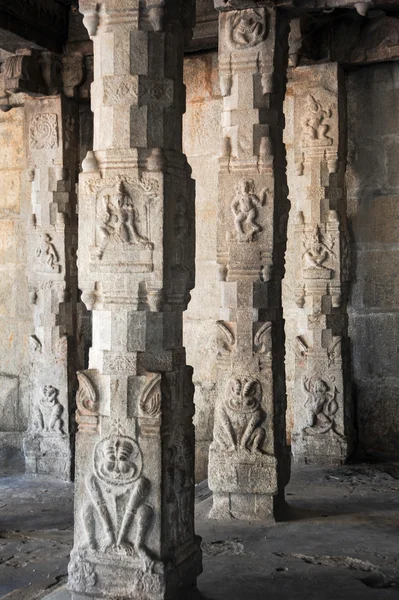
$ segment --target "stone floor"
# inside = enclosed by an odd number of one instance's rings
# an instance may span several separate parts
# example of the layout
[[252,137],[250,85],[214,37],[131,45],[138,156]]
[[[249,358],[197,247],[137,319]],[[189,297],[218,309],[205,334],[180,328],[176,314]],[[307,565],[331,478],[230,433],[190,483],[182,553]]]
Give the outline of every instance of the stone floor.
[[[204,572],[198,582],[200,593],[197,599],[210,600],[339,600],[372,600],[399,599],[399,464],[360,464],[331,469],[302,468],[295,471],[287,491],[288,510],[287,520],[271,527],[256,523],[233,522],[225,524],[206,520],[211,500],[202,489],[197,502],[197,532],[203,536]],[[31,600],[45,597],[49,600],[68,600],[69,595],[62,585],[66,576],[68,555],[72,540],[72,486],[49,478],[17,477],[0,477],[0,596],[12,600]]]

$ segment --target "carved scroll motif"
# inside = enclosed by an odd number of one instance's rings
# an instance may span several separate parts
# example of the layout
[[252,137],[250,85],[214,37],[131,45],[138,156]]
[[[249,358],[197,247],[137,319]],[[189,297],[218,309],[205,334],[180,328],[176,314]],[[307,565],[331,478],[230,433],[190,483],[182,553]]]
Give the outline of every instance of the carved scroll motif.
[[160,416],[161,410],[161,375],[158,374],[149,382],[144,390],[139,402],[140,411],[147,417],[156,418]]
[[29,132],[29,136],[30,148],[39,150],[44,149],[52,149],[58,147],[58,121],[57,114],[47,113],[41,113],[33,116],[30,123]]
[[234,351],[235,339],[234,333],[231,330],[223,321],[217,321],[216,324],[218,329],[217,342],[217,352],[218,356],[228,356]]
[[261,453],[266,431],[260,426],[266,417],[261,407],[262,391],[260,381],[253,379],[247,379],[231,378],[227,385],[225,398],[218,410],[215,420],[214,440],[219,447],[229,452]]
[[262,354],[271,355],[271,336],[272,322],[265,322],[260,328],[254,335],[254,349],[257,354]]
[[79,430],[93,431],[97,431],[99,402],[97,392],[93,384],[88,375],[80,371],[77,374],[79,386],[76,398],[77,410],[76,419],[79,425]]
[[268,30],[266,11],[259,9],[245,9],[247,10],[232,11],[228,14],[227,21],[227,40],[228,44],[232,50],[240,50],[255,47],[267,38]]

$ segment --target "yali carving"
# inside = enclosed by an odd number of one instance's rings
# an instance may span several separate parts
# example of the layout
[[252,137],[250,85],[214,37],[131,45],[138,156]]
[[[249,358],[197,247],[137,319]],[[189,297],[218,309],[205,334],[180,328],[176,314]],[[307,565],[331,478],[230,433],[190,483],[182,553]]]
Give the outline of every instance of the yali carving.
[[59,390],[50,385],[46,385],[40,390],[40,394],[38,400],[31,411],[33,412],[32,427],[33,431],[42,432],[53,434],[64,435],[63,426],[63,420],[60,418],[63,411],[63,407],[58,400]]
[[142,475],[142,455],[138,443],[134,439],[116,431],[98,442],[94,449],[93,462],[93,474],[86,479],[88,499],[82,510],[82,521],[86,536],[84,544],[101,552],[123,554],[140,558],[143,562],[145,569],[151,568],[153,562],[145,545],[145,539],[153,518],[153,508],[145,502],[151,487],[150,481]]
[[215,421],[214,439],[217,445],[229,452],[235,452],[242,451],[248,453],[262,452],[262,447],[265,436],[265,430],[260,426],[265,418],[265,414],[261,407],[262,391],[260,381],[253,379],[230,378],[227,385],[225,398],[218,410]]

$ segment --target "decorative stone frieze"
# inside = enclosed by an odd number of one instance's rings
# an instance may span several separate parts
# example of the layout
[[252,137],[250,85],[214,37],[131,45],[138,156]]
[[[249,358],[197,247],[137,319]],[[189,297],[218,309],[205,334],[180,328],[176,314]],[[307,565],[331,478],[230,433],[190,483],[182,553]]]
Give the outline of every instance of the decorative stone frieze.
[[301,67],[292,72],[292,87],[294,96],[295,154],[298,178],[296,193],[296,205],[292,208],[296,214],[295,237],[296,248],[295,257],[297,321],[297,333],[295,353],[294,414],[294,429],[292,437],[292,450],[295,461],[309,463],[342,463],[353,451],[353,440],[346,302],[349,273],[348,239],[343,181],[345,165],[342,133],[345,123],[343,77],[338,64],[333,64],[308,67]]
[[83,161],[79,184],[79,284],[85,304],[93,313],[93,344],[90,352],[89,369],[78,374],[77,419],[79,426],[76,451],[75,538],[69,569],[69,588],[75,600],[103,597],[154,600],[172,597],[179,590],[193,588],[201,569],[201,555],[194,529],[194,448],[192,368],[186,366],[182,337],[182,312],[186,308],[194,282],[194,183],[181,148],[182,114],[184,110],[183,62],[184,34],[192,30],[193,6],[191,2],[134,2],[130,0],[94,2],[86,0],[79,4],[94,45],[94,78],[91,103],[94,114],[94,147]]
[[77,276],[76,264],[77,226],[75,182],[77,175],[77,146],[78,126],[76,106],[58,96],[25,100],[25,128],[27,139],[28,170],[27,175],[31,185],[31,216],[27,232],[28,261],[27,270],[30,294],[34,315],[34,331],[30,337],[31,363],[31,399],[30,424],[23,438],[27,473],[53,474],[68,480],[72,473],[72,440],[71,409],[73,405],[74,371],[78,368],[76,346]]
[[222,299],[220,319],[217,323],[217,353],[218,377],[213,442],[210,447],[209,485],[213,493],[213,507],[209,516],[216,518],[273,519],[284,501],[284,488],[289,478],[289,459],[285,439],[285,419],[284,338],[281,303],[281,278],[283,273],[286,227],[289,206],[285,173],[285,152],[282,140],[284,121],[282,108],[285,86],[285,74],[288,58],[288,27],[273,9],[243,7],[243,10],[222,11],[219,16],[219,61],[221,90],[224,97],[223,126],[223,140],[220,161],[217,249]]

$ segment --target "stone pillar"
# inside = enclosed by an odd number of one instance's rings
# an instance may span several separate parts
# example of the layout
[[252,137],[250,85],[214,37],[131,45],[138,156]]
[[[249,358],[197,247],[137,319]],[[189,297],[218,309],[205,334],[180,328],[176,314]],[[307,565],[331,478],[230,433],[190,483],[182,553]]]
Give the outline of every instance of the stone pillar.
[[281,279],[283,274],[288,210],[285,151],[282,139],[284,124],[283,103],[288,55],[288,26],[274,10],[265,8],[228,10],[229,4],[219,2],[226,11],[219,14],[219,63],[222,93],[224,97],[222,153],[220,157],[217,250],[221,284],[222,305],[218,324],[218,396],[216,404],[213,442],[210,448],[209,485],[213,493],[213,506],[210,516],[215,518],[272,519],[284,500],[284,488],[289,478],[289,459],[285,439],[285,415],[284,334],[281,303]]
[[298,177],[294,210],[296,214],[295,236],[296,240],[296,280],[295,299],[297,307],[297,332],[295,358],[294,411],[294,428],[292,438],[292,452],[296,462],[323,464],[341,464],[353,451],[353,440],[346,302],[346,293],[349,276],[349,246],[343,190],[345,167],[345,115],[343,74],[336,62],[317,66],[298,68],[292,72],[292,87],[294,95],[294,134],[295,160]]
[[75,539],[69,567],[69,588],[74,599],[113,598],[156,600],[173,597],[177,590],[194,587],[201,568],[200,548],[194,532],[194,448],[192,368],[186,366],[182,337],[182,318],[194,281],[194,183],[181,148],[185,92],[183,84],[184,33],[191,31],[194,14],[192,1],[141,2],[135,0],[80,1],[85,24],[94,42],[94,81],[91,94],[94,117],[94,149],[83,161],[79,187],[79,285],[85,305],[93,311],[93,345],[90,351],[89,369],[80,373],[77,400],[78,433],[76,454]]
[[27,175],[31,185],[31,217],[27,232],[28,263],[27,268],[30,300],[34,308],[34,331],[30,337],[31,363],[31,404],[29,428],[23,438],[27,473],[52,474],[67,480],[71,478],[73,433],[74,425],[71,421],[76,364],[76,321],[77,287],[76,253],[77,243],[77,223],[75,183],[77,179],[78,161],[78,117],[75,105],[61,95],[38,98],[27,98],[25,102],[25,124],[28,168]]

